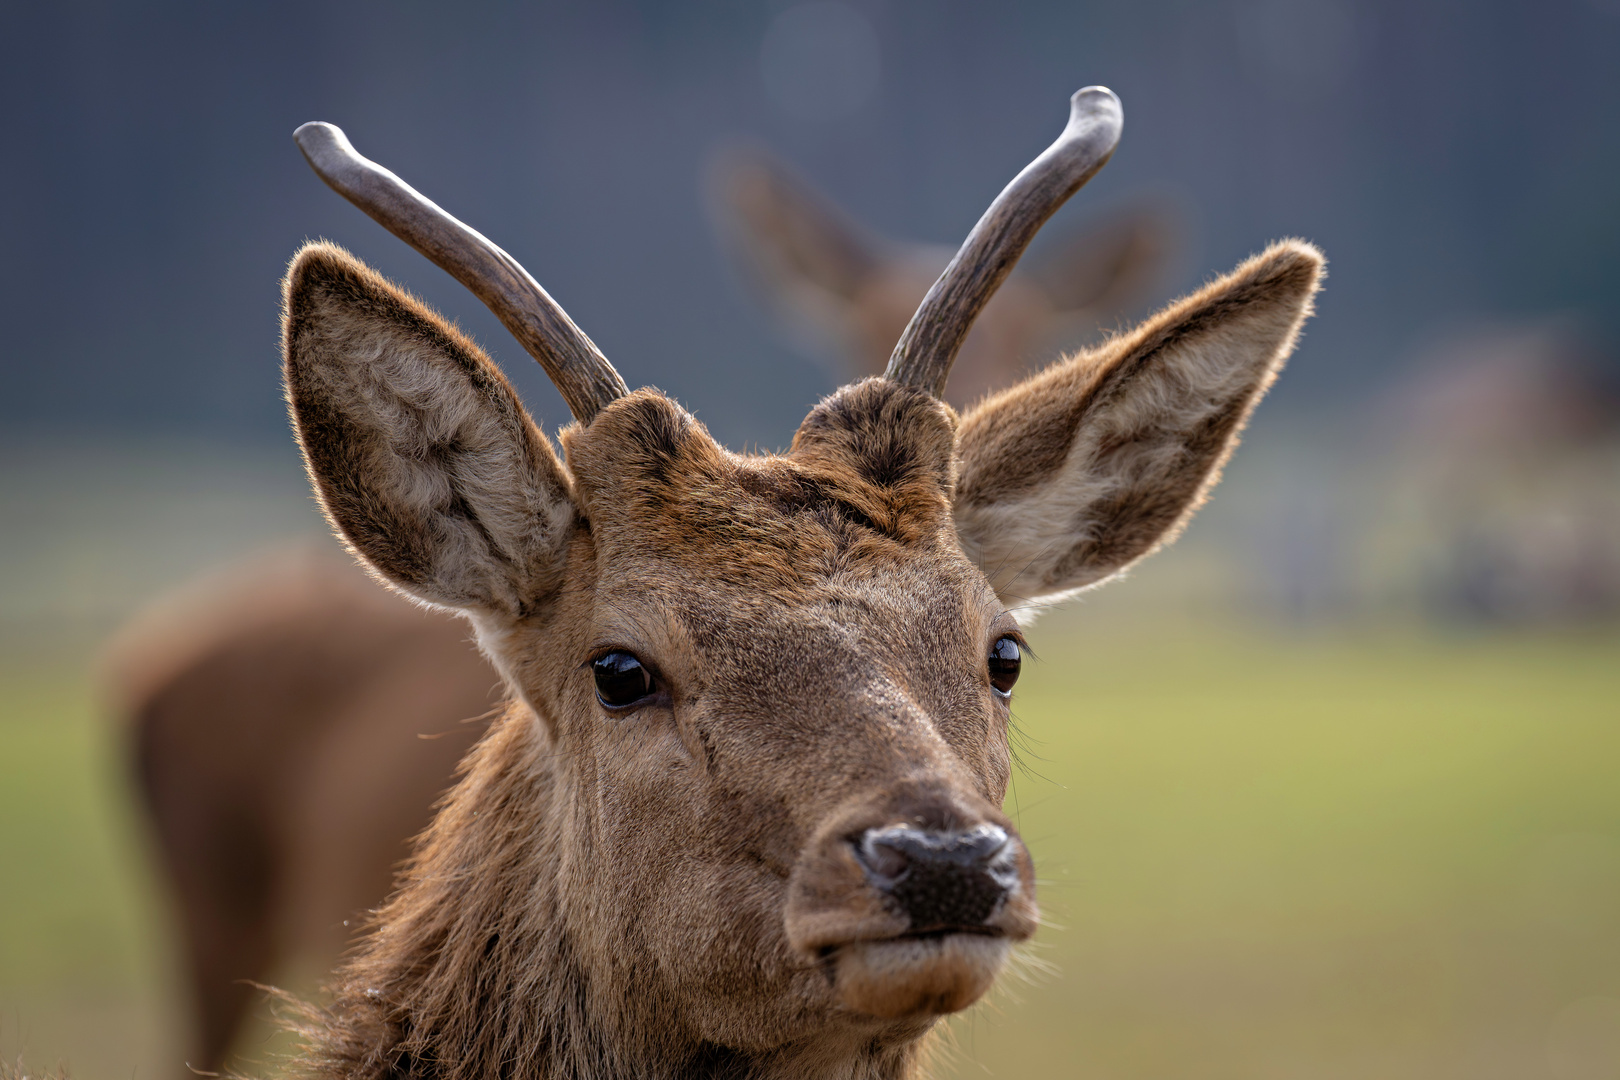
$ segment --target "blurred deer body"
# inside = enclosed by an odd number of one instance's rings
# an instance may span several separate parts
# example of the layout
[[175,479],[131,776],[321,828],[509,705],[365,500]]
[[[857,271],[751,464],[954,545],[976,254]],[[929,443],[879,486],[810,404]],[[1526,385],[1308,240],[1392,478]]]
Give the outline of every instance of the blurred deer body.
[[300,128],[300,145],[322,179],[479,294],[546,369],[576,416],[557,455],[487,356],[432,312],[330,243],[306,245],[287,274],[284,334],[288,397],[307,467],[328,519],[371,572],[411,598],[464,616],[510,694],[332,987],[332,1005],[307,1012],[305,1073],[322,1076],[909,1076],[934,1022],[980,998],[1037,921],[1030,856],[1000,806],[1009,777],[1008,708],[1023,638],[1014,614],[1107,579],[1173,537],[1205,497],[1248,416],[1292,349],[1320,279],[1321,255],[1301,242],[1279,244],[1130,332],[1059,363],[959,415],[941,397],[966,333],[1039,227],[1111,154],[1121,126],[1117,98],[1091,87],[1076,94],[1065,133],[999,196],[903,331],[883,375],[847,385],[813,408],[784,455],[733,455],[666,395],[629,389],[591,343],[513,259],[358,153],[328,124]]
[[304,547],[279,553],[194,584],[126,627],[110,650],[108,668],[117,710],[128,719],[138,784],[147,801],[167,878],[181,917],[176,921],[196,1017],[190,1063],[215,1071],[257,992],[246,980],[263,983],[275,972],[326,973],[366,914],[385,897],[410,839],[429,823],[431,805],[497,705],[499,678],[472,645],[465,625],[379,588],[339,552]]
[[1396,506],[1365,518],[1393,523],[1369,542],[1385,552],[1403,594],[1420,596],[1438,616],[1488,622],[1558,622],[1607,618],[1620,609],[1620,395],[1592,373],[1577,339],[1557,326],[1482,327],[1438,345],[1395,391],[1375,422],[1384,437],[1376,466],[1391,478],[1380,487]]

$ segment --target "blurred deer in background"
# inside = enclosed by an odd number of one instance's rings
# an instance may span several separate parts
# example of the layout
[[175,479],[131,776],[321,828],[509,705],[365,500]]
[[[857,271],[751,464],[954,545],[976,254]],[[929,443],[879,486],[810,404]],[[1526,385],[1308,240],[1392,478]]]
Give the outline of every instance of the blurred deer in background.
[[109,652],[106,675],[114,708],[127,723],[137,785],[151,818],[163,869],[175,906],[193,1020],[189,1065],[218,1072],[258,992],[252,985],[276,977],[300,981],[329,972],[364,913],[382,902],[412,838],[428,824],[432,806],[499,700],[499,677],[471,645],[464,624],[380,589],[339,552],[304,546],[231,567],[165,599],[122,631]]
[[[792,334],[818,356],[835,355],[840,379],[881,374],[893,346],[924,295],[954,254],[949,247],[892,240],[859,225],[762,150],[734,150],[719,157],[711,176],[722,231],[753,289]],[[976,322],[953,369],[947,400],[960,408],[1029,374],[1030,361],[1080,343],[1136,306],[1164,272],[1178,229],[1167,205],[1145,204],[1117,212],[1086,230],[1071,233],[1027,270],[1015,270]]]
[[[483,727],[454,722],[486,712],[495,675],[464,643],[465,629],[382,593],[340,564],[311,555],[264,567],[227,588],[173,609],[170,619],[190,624],[186,634],[167,633],[151,622],[135,627],[120,652],[124,698],[134,718],[142,775],[180,901],[200,1015],[197,1066],[217,1067],[252,992],[235,980],[264,978],[276,963],[302,954],[308,967],[324,966],[345,941],[344,921],[382,900],[406,838],[427,822],[431,804],[460,755]],[[1118,249],[1102,249],[1119,266]]]
[[1481,325],[1435,342],[1396,386],[1365,426],[1379,435],[1378,453],[1369,467],[1389,477],[1377,491],[1387,504],[1370,513],[1364,506],[1345,507],[1345,532],[1380,521],[1380,534],[1361,542],[1382,555],[1377,564],[1386,591],[1419,598],[1433,616],[1477,622],[1574,622],[1612,618],[1620,609],[1620,394],[1570,327],[1555,324]]

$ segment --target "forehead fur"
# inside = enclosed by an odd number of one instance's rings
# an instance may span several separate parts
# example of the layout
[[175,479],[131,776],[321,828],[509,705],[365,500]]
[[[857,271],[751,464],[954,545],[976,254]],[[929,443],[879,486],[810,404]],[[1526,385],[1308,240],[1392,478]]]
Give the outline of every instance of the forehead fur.
[[923,393],[879,378],[842,388],[811,411],[786,455],[745,456],[723,450],[693,417],[656,390],[641,390],[609,406],[586,428],[567,431],[562,437],[581,503],[600,551],[653,557],[712,560],[724,548],[724,564],[735,572],[828,571],[851,555],[955,543],[949,508],[954,480],[955,417],[949,408]]

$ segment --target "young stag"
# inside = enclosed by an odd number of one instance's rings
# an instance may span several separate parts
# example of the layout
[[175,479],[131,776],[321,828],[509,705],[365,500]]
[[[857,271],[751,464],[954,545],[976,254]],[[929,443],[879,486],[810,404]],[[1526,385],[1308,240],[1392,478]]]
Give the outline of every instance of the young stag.
[[335,528],[372,573],[420,601],[462,612],[512,694],[421,840],[396,892],[335,980],[332,1004],[309,1021],[308,1072],[332,1077],[904,1076],[936,1019],[978,1000],[1037,922],[1031,858],[1000,806],[1009,777],[1008,710],[1024,641],[1012,611],[1083,589],[1133,562],[1173,535],[1207,491],[1246,417],[1292,346],[1320,277],[1320,254],[1298,241],[1279,244],[1129,333],[1053,367],[959,416],[938,397],[966,330],[1041,224],[1110,157],[1122,124],[1119,102],[1107,89],[1077,92],[1065,132],[999,195],[905,329],[884,376],[846,386],[812,409],[784,455],[731,454],[666,395],[629,389],[592,343],[512,258],[355,151],[334,126],[306,124],[296,138],[326,182],[474,290],[546,369],[575,416],[558,457],[493,364],[449,324],[331,243],[307,245],[286,277],[285,374],[293,421],[317,494]]
[[[138,778],[176,903],[194,1019],[188,1062],[203,1071],[220,1071],[255,992],[250,984],[332,968],[362,913],[380,905],[390,890],[394,869],[483,725],[498,678],[471,644],[461,619],[417,606],[376,586],[338,552],[304,547],[253,560],[168,598],[121,632],[107,668],[115,709],[126,720]],[[883,372],[893,343],[953,252],[887,238],[861,227],[764,153],[732,153],[715,170],[721,215],[746,276],[782,321],[837,348],[840,374],[857,378]],[[975,322],[953,367],[946,400],[963,404],[1025,376],[1027,356],[1111,320],[1137,298],[1162,266],[1169,228],[1164,214],[1142,209],[1111,214],[1103,224],[1071,236],[1034,269],[1017,266]]]

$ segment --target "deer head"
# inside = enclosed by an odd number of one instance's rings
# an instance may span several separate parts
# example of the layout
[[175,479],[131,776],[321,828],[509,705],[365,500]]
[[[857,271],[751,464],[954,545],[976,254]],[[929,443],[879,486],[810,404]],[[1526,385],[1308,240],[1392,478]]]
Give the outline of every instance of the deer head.
[[[893,346],[922,299],[952,257],[953,249],[937,245],[898,241],[865,228],[829,202],[784,165],[763,151],[735,148],[717,156],[709,177],[720,231],[749,284],[781,324],[813,354],[835,360],[839,380],[883,373]],[[1162,201],[1146,201],[1112,212],[1105,220],[1067,236],[1043,257],[1022,260],[975,321],[952,367],[945,399],[960,409],[1030,374],[1028,362],[1091,336],[1142,300],[1168,260],[1178,229],[1172,208]]]
[[1305,243],[1281,243],[1130,333],[1068,360],[958,416],[939,396],[967,329],[1041,224],[1110,157],[1122,126],[1118,99],[1096,86],[1076,93],[1065,132],[994,201],[904,331],[884,375],[846,386],[813,408],[782,455],[735,455],[662,392],[630,391],[593,345],[512,258],[355,151],[331,125],[305,125],[296,137],[328,183],[473,289],[548,370],[575,415],[558,456],[484,353],[447,323],[332,244],[310,244],[295,257],[285,283],[286,389],[315,490],[337,532],[376,576],[420,601],[464,612],[514,698],[475,752],[312,1034],[315,1068],[340,1075],[900,1075],[935,1019],[979,999],[1037,920],[1031,857],[1000,807],[1009,780],[1008,709],[1024,641],[1015,612],[1103,580],[1164,542],[1193,511],[1294,341],[1317,286],[1322,258]]

